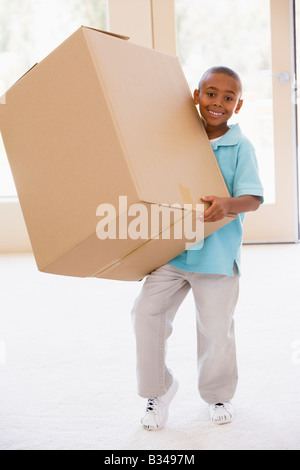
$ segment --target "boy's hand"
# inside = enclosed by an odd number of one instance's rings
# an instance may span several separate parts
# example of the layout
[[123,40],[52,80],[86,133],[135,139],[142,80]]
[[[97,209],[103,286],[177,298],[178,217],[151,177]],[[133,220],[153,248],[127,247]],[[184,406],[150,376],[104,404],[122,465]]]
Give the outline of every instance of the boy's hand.
[[202,197],[201,200],[205,202],[210,202],[211,206],[204,212],[204,222],[215,222],[221,220],[228,214],[229,210],[229,204],[230,198],[221,198],[214,196],[211,196],[207,197]]

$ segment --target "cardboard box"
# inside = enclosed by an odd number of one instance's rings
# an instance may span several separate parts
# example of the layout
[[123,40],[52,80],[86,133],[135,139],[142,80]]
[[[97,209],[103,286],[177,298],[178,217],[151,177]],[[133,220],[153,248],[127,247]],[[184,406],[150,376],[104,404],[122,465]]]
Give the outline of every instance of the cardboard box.
[[[24,75],[2,98],[0,108],[0,127],[38,269],[43,272],[70,276],[106,278],[124,280],[138,280],[185,250],[187,239],[162,239],[165,232],[183,221],[183,203],[192,202],[196,204],[203,195],[228,196],[228,191],[193,101],[178,58],[131,43],[125,37],[81,27],[47,57]],[[143,202],[148,209],[159,206],[165,215],[176,214],[160,227],[160,236],[144,239],[125,238],[100,240],[96,230],[100,220],[97,211],[104,203],[119,208],[120,196],[125,197],[128,207]],[[205,224],[205,237],[232,220],[228,217],[221,222]],[[120,210],[114,215],[119,225],[126,214]],[[181,207],[174,210],[169,206],[180,203]],[[195,211],[191,211],[190,216],[195,218]]]

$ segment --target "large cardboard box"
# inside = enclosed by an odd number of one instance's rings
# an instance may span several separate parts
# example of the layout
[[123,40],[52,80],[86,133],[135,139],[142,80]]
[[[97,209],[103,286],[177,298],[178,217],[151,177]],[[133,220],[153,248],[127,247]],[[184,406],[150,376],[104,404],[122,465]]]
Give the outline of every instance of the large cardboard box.
[[[228,192],[177,58],[132,43],[125,38],[82,26],[61,45],[20,79],[0,100],[0,127],[37,265],[40,271],[62,275],[130,280],[138,280],[185,250],[188,239],[164,239],[164,235],[170,228],[182,223],[184,211],[181,206],[185,203],[198,203],[202,195],[228,196]],[[109,231],[117,220],[117,227],[129,222],[127,208],[142,202],[151,214],[152,207],[159,207],[166,217],[157,234],[142,238],[124,236],[99,240],[99,216],[107,216]],[[232,217],[226,217],[222,222],[205,224],[205,237],[231,221]],[[104,213],[105,204],[115,207],[117,211]],[[181,205],[175,210],[170,207],[175,204]],[[195,210],[189,213],[195,218]]]

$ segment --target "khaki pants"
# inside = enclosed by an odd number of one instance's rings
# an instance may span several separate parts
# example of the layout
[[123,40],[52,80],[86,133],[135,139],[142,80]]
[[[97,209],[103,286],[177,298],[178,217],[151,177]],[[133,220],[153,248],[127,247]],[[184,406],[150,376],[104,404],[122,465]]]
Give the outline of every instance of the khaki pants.
[[166,365],[166,342],[172,331],[172,324],[177,310],[191,288],[195,301],[197,321],[198,386],[201,397],[208,403],[215,403],[229,401],[233,398],[237,384],[237,370],[234,325],[233,317],[238,298],[239,286],[239,277],[236,271],[233,277],[220,275],[192,273],[177,269],[171,265],[167,264],[154,271],[146,278],[141,292],[135,302],[132,312],[133,323],[136,339],[138,392],[141,397],[150,398],[164,395],[172,383],[172,375]]

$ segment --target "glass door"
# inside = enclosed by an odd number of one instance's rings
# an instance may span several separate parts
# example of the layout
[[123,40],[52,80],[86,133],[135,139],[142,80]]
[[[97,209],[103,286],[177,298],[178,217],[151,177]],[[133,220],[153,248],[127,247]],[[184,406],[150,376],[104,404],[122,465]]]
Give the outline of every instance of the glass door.
[[[300,152],[299,154],[300,134],[300,109],[299,105],[300,93],[299,81],[300,77],[300,0],[295,0],[295,37],[296,49],[295,53],[296,59],[296,76],[297,78],[295,82],[295,88],[294,101],[297,105],[297,131],[298,153],[298,163],[299,159]],[[300,164],[298,164],[298,182],[300,182]],[[300,190],[299,192],[299,222],[300,220]]]
[[244,241],[249,242],[261,242],[294,241],[298,240],[298,225],[295,143],[295,105],[292,98],[294,83],[293,28],[293,0],[287,0],[206,0],[176,0],[177,38],[179,56],[192,91],[197,87],[200,77],[205,70],[214,65],[224,65],[234,69],[240,74],[244,87],[244,105],[238,116],[238,120],[245,135],[249,137],[256,149],[260,172],[265,191],[265,203],[258,212],[246,214]]

